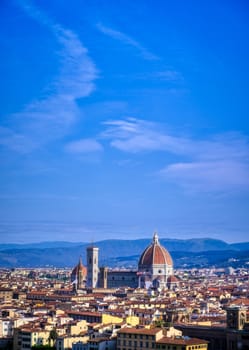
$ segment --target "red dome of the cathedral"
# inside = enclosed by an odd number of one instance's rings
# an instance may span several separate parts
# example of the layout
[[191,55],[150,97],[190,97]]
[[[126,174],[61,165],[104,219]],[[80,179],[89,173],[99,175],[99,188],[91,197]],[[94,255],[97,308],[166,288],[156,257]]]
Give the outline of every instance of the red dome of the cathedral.
[[71,281],[75,286],[75,288],[83,288],[85,285],[86,280],[87,276],[87,269],[82,263],[82,261],[80,257],[79,262],[74,268],[71,274]]
[[160,265],[164,265],[173,266],[173,262],[171,257],[168,251],[162,246],[160,244],[158,240],[158,236],[155,232],[152,243],[145,249],[140,258],[138,265],[140,267],[145,266]]
[[138,265],[139,287],[149,289],[152,285],[153,288],[167,288],[167,282],[169,277],[173,275],[173,262],[171,257],[169,253],[159,242],[157,233],[154,233],[153,239],[150,245],[145,249],[140,257]]
[[87,274],[87,269],[82,263],[81,257],[79,261],[79,262],[74,268],[71,274],[73,276],[78,276],[78,275],[81,271],[82,275],[86,276]]

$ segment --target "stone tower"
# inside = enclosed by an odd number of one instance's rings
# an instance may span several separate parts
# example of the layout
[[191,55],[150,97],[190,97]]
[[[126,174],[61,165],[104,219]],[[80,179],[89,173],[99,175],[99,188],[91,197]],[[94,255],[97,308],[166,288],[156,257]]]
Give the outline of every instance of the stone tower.
[[99,287],[102,288],[107,288],[107,280],[108,268],[106,267],[100,267],[99,282]]
[[242,307],[236,306],[232,307],[232,306],[227,308],[227,328],[235,330],[242,330],[246,321],[246,309]]
[[87,249],[87,286],[91,288],[96,288],[98,285],[98,275],[99,271],[98,264],[98,254],[99,248],[93,246],[89,246]]

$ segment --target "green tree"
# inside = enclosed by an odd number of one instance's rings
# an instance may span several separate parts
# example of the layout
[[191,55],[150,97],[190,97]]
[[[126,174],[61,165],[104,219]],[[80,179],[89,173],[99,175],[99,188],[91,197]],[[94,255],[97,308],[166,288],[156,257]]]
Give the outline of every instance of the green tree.
[[57,332],[55,328],[54,328],[50,331],[49,338],[49,345],[51,345],[51,340],[52,342],[52,346],[56,345],[55,344],[55,342],[58,336]]

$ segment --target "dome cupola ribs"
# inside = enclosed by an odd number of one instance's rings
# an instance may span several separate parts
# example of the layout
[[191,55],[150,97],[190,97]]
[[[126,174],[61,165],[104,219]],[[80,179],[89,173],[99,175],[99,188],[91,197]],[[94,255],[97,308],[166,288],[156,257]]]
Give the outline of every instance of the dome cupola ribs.
[[157,232],[155,232],[152,241],[148,247],[146,247],[140,257],[138,265],[139,283],[139,287],[145,287],[150,285],[158,285],[163,288],[167,286],[167,281],[169,276],[173,275],[173,262],[171,257],[168,251],[160,244]]
[[166,264],[172,266],[173,264],[172,259],[168,251],[162,246],[161,245],[159,241],[158,235],[155,231],[152,243],[145,249],[140,258],[139,262],[139,266],[142,265],[149,265]]

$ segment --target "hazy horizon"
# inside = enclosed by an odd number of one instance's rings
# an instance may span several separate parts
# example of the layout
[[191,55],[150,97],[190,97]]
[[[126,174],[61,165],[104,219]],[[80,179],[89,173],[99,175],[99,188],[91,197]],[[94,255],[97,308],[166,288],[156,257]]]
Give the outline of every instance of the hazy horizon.
[[91,224],[56,222],[27,222],[18,223],[2,222],[0,225],[0,244],[23,244],[49,242],[61,241],[75,243],[83,243],[94,242],[111,239],[133,240],[138,239],[152,239],[155,230],[159,235],[159,239],[206,239],[204,238],[221,240],[227,243],[236,243],[247,242],[248,240],[246,234],[244,240],[235,238],[242,236],[234,233],[234,240],[227,240],[221,237],[222,235],[219,231],[215,232],[209,233],[203,229],[204,232],[191,230],[183,232],[180,228],[178,232],[169,229],[159,230],[155,228],[149,231],[145,229],[140,229],[137,227],[116,227],[111,225]]

